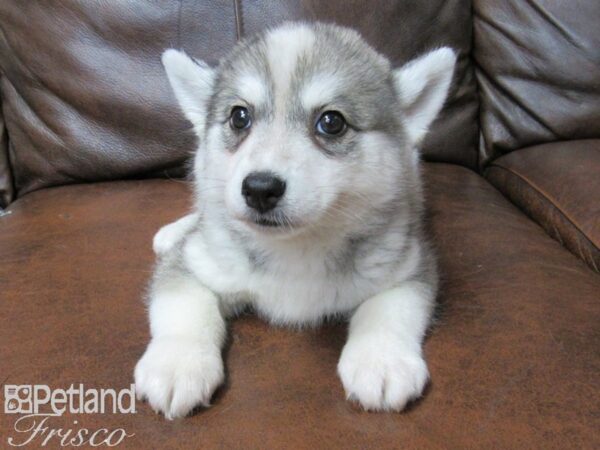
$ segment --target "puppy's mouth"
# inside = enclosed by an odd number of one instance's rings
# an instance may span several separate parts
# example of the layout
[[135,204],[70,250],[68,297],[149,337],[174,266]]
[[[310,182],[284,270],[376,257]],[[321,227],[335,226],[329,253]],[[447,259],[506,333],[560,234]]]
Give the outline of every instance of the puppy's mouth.
[[250,214],[243,219],[244,222],[252,228],[264,232],[275,232],[280,233],[291,232],[298,228],[298,224],[282,213],[276,213],[272,214]]
[[257,225],[267,227],[274,227],[274,228],[282,226],[283,224],[275,220],[268,218],[260,217],[262,218],[258,218],[254,219],[254,223]]

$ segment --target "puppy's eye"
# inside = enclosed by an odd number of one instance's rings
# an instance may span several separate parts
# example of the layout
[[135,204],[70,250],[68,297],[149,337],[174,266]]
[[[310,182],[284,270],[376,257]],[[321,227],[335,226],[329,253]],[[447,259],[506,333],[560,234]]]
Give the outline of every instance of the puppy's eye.
[[327,111],[322,114],[317,122],[316,127],[316,131],[321,134],[331,136],[339,135],[343,133],[346,129],[346,122],[344,116],[340,113],[336,111]]
[[229,121],[232,128],[238,130],[248,129],[251,125],[251,119],[250,114],[247,108],[239,106],[237,106],[232,109]]

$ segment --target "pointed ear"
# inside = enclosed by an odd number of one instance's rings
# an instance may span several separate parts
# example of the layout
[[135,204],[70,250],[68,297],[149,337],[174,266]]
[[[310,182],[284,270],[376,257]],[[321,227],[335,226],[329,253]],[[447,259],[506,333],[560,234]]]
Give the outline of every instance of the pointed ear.
[[162,62],[165,69],[171,86],[175,94],[177,100],[185,116],[194,126],[196,133],[200,135],[204,132],[208,102],[212,93],[215,75],[214,70],[202,61],[192,59],[183,52],[173,49],[167,49],[162,56]]
[[406,130],[411,143],[415,145],[420,143],[434,119],[440,111],[445,101],[452,78],[457,55],[449,48],[445,47],[430,52],[410,62],[404,66],[394,71],[394,79],[406,122]]

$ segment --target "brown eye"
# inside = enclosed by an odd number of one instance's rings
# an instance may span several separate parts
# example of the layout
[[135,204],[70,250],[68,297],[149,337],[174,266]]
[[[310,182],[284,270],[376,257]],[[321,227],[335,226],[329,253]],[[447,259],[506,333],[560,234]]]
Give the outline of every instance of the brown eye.
[[316,127],[316,131],[320,134],[330,136],[334,136],[339,135],[345,131],[346,127],[346,122],[344,116],[340,113],[336,111],[327,111],[322,114],[317,122]]
[[232,109],[229,121],[232,128],[238,130],[248,129],[251,125],[251,119],[250,114],[247,108],[239,106],[237,106]]

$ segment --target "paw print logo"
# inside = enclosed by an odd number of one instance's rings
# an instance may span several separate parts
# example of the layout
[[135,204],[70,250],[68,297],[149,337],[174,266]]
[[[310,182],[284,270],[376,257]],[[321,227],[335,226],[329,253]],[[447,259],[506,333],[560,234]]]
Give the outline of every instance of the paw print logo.
[[9,414],[24,413],[32,413],[32,388],[28,385],[5,385],[4,393],[5,395],[5,413]]

